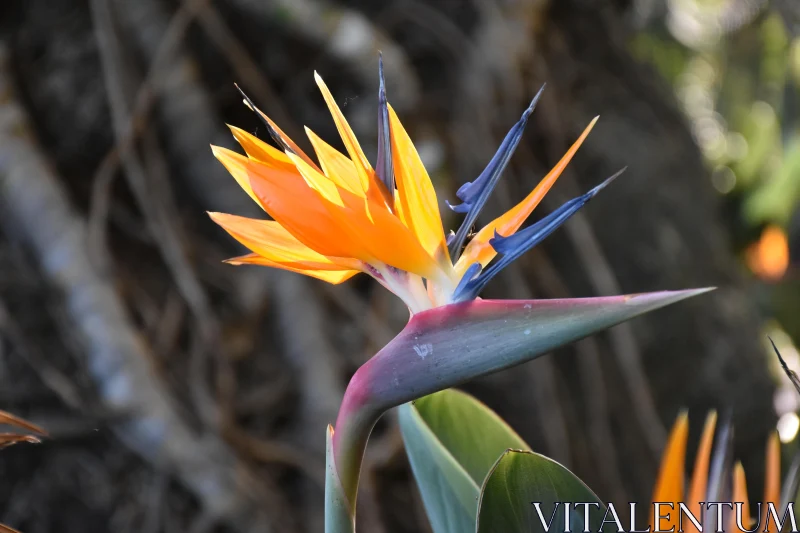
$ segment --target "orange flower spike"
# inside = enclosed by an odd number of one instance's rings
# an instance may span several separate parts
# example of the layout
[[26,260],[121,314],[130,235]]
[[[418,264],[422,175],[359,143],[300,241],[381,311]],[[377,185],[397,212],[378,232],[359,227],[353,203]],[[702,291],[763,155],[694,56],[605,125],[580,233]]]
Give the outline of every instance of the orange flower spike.
[[459,275],[463,274],[470,265],[476,262],[480,262],[484,266],[491,262],[497,253],[489,242],[496,232],[503,236],[508,236],[516,232],[553,186],[595,125],[599,117],[595,117],[561,159],[539,183],[528,196],[511,209],[482,228],[469,242],[455,266],[456,271]]
[[253,253],[225,260],[224,262],[233,265],[254,265],[263,266],[281,269],[315,278],[333,284],[339,284],[349,279],[360,272],[359,270],[315,270],[307,268],[303,265],[298,263],[284,262],[275,262],[257,254]]
[[293,164],[287,155],[283,152],[275,148],[251,134],[241,129],[234,126],[228,125],[234,137],[244,150],[249,158],[256,160],[267,165],[278,169],[293,172],[297,172]]
[[402,125],[392,107],[388,105],[391,136],[392,150],[399,204],[405,223],[412,231],[427,252],[448,271],[452,270],[436,193],[429,176],[408,134]]
[[[733,489],[732,493],[734,506],[736,502],[742,502],[741,523],[744,529],[751,529],[751,520],[747,490],[745,473],[741,463],[737,461],[734,467],[733,476]],[[735,524],[735,520],[736,514],[733,514],[734,518],[730,523]],[[733,513],[737,512],[734,507]]]
[[304,266],[309,269],[338,270],[354,269],[359,270],[362,266],[357,260],[349,258],[328,257],[318,253],[300,242],[276,221],[258,220],[222,213],[209,213],[212,219],[238,241],[256,254],[276,263],[294,263]]
[[700,503],[706,500],[706,496],[709,472],[710,457],[714,438],[714,434],[717,420],[717,411],[713,411],[707,416],[703,432],[696,456],[693,472],[686,504],[695,516],[699,516],[701,508]]
[[351,257],[349,243],[335,238],[331,238],[331,234],[336,231],[338,225],[323,204],[319,194],[309,186],[298,172],[281,171],[245,157],[224,148],[212,147],[215,155],[240,184],[247,182],[259,204],[278,222],[302,243],[323,255],[342,257]]
[[315,162],[288,136],[262,111],[257,107],[237,84],[234,84],[244,99],[244,103],[251,111],[255,112],[264,123],[273,139],[278,144],[282,147],[284,151],[288,151],[292,152],[300,157],[313,167],[319,170]]
[[329,211],[343,233],[352,244],[350,255],[368,263],[383,263],[428,278],[441,279],[440,270],[416,238],[393,213],[384,208],[380,208],[373,202],[359,197],[344,189],[340,189],[298,158],[292,156],[297,168],[309,184],[321,192],[325,208]]
[[240,187],[263,209],[263,205],[254,192],[250,182],[249,173],[247,169],[249,160],[237,153],[221,147],[211,145],[212,153],[225,167],[234,178]]
[[385,201],[388,195],[383,186],[376,181],[374,171],[366,156],[360,146],[356,137],[329,90],[319,74],[314,72],[316,82],[325,100],[346,149],[358,173],[362,188],[368,197],[378,204],[385,206]]
[[[250,158],[282,172],[297,174],[296,169],[289,158],[283,153],[250,134],[238,128],[228,125],[234,137]],[[253,192],[248,173],[246,160],[239,155],[226,149],[212,145],[212,152],[228,169],[242,189],[261,207],[261,203]],[[236,157],[226,157],[233,153]],[[221,156],[226,160],[220,159]]]
[[303,178],[309,187],[319,193],[322,199],[334,204],[340,207],[344,207],[344,203],[341,197],[339,186],[321,172],[317,171],[300,158],[293,154],[288,154]]
[[315,134],[311,129],[305,128],[307,134],[317,155],[323,174],[337,185],[363,198],[365,194],[361,186],[360,179],[354,165],[351,160],[332,147]]
[[764,487],[764,497],[762,505],[762,527],[767,526],[768,512],[768,504],[772,502],[780,516],[782,510],[779,510],[780,502],[780,442],[777,433],[773,432],[770,436],[767,444],[766,457]]
[[[662,459],[652,501],[657,502],[673,503],[674,508],[670,513],[670,520],[661,520],[660,529],[669,529],[673,526],[678,529],[678,503],[683,501],[684,487],[684,473],[687,437],[688,437],[688,417],[686,412],[681,412],[670,433]],[[651,525],[654,530],[658,526],[654,510],[651,516]]]

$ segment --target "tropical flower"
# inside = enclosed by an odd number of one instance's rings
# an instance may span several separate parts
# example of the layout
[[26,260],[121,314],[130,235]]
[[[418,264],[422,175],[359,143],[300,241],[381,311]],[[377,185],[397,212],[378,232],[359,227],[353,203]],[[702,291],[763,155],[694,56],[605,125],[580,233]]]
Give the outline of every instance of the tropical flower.
[[550,300],[480,300],[477,295],[502,268],[548,236],[616,177],[619,172],[584,195],[574,198],[537,222],[519,229],[556,181],[598,119],[593,120],[558,163],[523,200],[468,239],[469,232],[503,172],[543,91],[536,95],[478,178],[459,187],[456,195],[461,203],[450,208],[466,216],[457,231],[445,236],[435,189],[409,136],[386,99],[382,62],[379,66],[378,151],[375,167],[371,166],[329,90],[317,74],[316,79],[349,155],[345,156],[306,128],[317,162],[307,155],[243,94],[246,103],[262,120],[279,150],[238,128],[230,128],[247,155],[218,147],[211,149],[243,188],[273,220],[258,220],[211,212],[212,218],[252,253],[231,259],[229,263],[269,266],[308,275],[334,284],[343,282],[358,273],[366,273],[402,299],[412,313],[406,328],[353,374],[338,413],[335,430],[329,425],[326,490],[326,532],[354,531],[357,490],[363,454],[372,428],[385,411],[423,396],[531,360],[558,347],[640,315],[709,290],[702,289],[580,299]]
[[[786,502],[781,503],[780,460],[780,446],[777,434],[771,434],[766,449],[765,471],[763,503],[758,504],[753,515],[753,508],[749,505],[745,473],[741,463],[737,461],[730,469],[732,430],[730,424],[723,424],[717,435],[717,443],[712,454],[717,418],[716,412],[711,412],[707,417],[695,459],[692,476],[687,487],[684,477],[688,428],[688,415],[684,412],[679,415],[672,429],[665,449],[653,495],[653,502],[673,503],[673,508],[663,507],[662,517],[669,514],[669,519],[662,518],[658,524],[654,512],[651,518],[652,530],[667,530],[674,526],[676,531],[682,527],[682,531],[693,532],[699,531],[687,516],[680,511],[679,504],[683,503],[691,514],[699,520],[704,530],[714,531],[717,527],[709,527],[710,522],[717,519],[717,509],[702,504],[706,502],[720,502],[741,503],[741,511],[732,506],[720,507],[723,519],[722,529],[726,531],[763,531],[770,516],[769,503],[773,504],[779,518],[783,516],[783,506]],[[797,490],[797,479],[787,481],[784,499]]]
[[378,154],[375,168],[370,164],[346,120],[319,74],[314,76],[331,113],[348,155],[342,154],[306,128],[318,162],[309,157],[242,93],[249,107],[257,112],[281,151],[239,128],[230,127],[247,156],[213,145],[213,152],[246,192],[274,220],[258,220],[222,213],[211,213],[211,218],[253,253],[228,260],[231,264],[255,264],[293,271],[337,284],[363,271],[400,297],[413,313],[439,306],[473,299],[502,268],[550,234],[602,189],[613,177],[522,231],[518,230],[559,177],[596,122],[594,118],[564,156],[522,201],[468,238],[468,233],[506,166],[541,95],[541,89],[478,178],[461,186],[456,195],[463,202],[450,208],[466,215],[458,231],[445,236],[436,191],[415,147],[391,106],[387,102],[381,61],[378,112]]

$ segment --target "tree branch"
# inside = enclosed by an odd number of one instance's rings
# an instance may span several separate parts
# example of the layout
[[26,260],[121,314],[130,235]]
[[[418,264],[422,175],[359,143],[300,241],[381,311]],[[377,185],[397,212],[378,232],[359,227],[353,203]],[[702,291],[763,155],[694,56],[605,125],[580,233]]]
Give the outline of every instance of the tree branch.
[[125,416],[112,427],[123,441],[145,459],[174,473],[180,481],[196,494],[208,511],[219,517],[225,517],[243,531],[265,531],[265,522],[251,484],[243,475],[235,456],[215,435],[197,434],[180,417],[170,396],[148,365],[148,348],[131,323],[124,305],[111,283],[90,260],[86,221],[76,213],[53,170],[38,148],[28,118],[13,94],[5,47],[0,45],[0,213],[16,231],[12,233],[30,247],[49,281],[62,292],[74,329],[86,348],[86,364],[97,385],[99,396],[109,410]]

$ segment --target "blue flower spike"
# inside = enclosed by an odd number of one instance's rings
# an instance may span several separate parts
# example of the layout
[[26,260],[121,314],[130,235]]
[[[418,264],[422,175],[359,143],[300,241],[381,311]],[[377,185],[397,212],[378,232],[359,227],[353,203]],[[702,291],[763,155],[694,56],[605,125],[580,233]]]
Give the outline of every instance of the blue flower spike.
[[383,61],[382,54],[379,54],[379,82],[378,105],[378,145],[376,165],[376,172],[379,179],[384,185],[388,193],[387,200],[392,204],[395,187],[392,157],[392,150],[388,106],[386,94]]
[[466,213],[466,216],[449,246],[450,254],[454,261],[458,259],[459,254],[468,233],[495,187],[499,179],[520,141],[528,120],[536,106],[547,84],[543,84],[519,120],[511,129],[506,136],[495,154],[480,175],[474,181],[463,184],[458,190],[456,196],[464,203],[452,206],[448,201],[448,206],[457,213]]
[[626,170],[627,167],[622,169],[585,194],[568,201],[551,213],[532,225],[507,237],[501,236],[496,232],[489,244],[502,256],[477,276],[473,267],[480,264],[473,264],[466,272],[454,294],[453,301],[457,302],[474,299],[492,278],[496,276],[502,269],[545,239],[580,209]]

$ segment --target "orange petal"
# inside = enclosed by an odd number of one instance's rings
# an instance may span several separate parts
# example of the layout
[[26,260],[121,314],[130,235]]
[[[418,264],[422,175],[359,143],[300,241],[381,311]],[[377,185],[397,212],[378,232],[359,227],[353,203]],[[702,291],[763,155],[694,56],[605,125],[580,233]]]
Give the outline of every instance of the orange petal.
[[321,254],[309,248],[298,240],[276,221],[260,220],[222,213],[208,213],[212,219],[242,244],[256,254],[272,262],[279,263],[292,263],[310,269],[337,270],[358,270],[361,266],[360,262],[351,258],[329,257]]
[[715,428],[717,420],[717,411],[713,411],[707,416],[703,432],[696,456],[690,487],[686,504],[695,516],[700,516],[701,507],[700,502],[706,501],[706,496],[708,480],[710,458],[714,437]]
[[306,132],[313,146],[316,153],[324,174],[327,177],[337,185],[346,189],[355,194],[364,197],[366,192],[363,189],[355,166],[351,160],[332,147],[315,134],[312,130],[306,127]]
[[768,504],[773,503],[778,513],[782,513],[779,509],[780,503],[780,443],[777,433],[773,432],[770,436],[767,445],[765,470],[764,495],[764,499],[762,505],[762,524],[766,527],[768,516]]
[[[282,152],[270,146],[256,137],[238,128],[229,125],[234,137],[241,145],[249,157],[279,171],[297,173],[296,169],[290,159]],[[242,188],[258,205],[262,206],[260,201],[253,192],[247,172],[240,161],[245,160],[236,158],[228,158],[220,159],[219,153],[233,153],[224,148],[211,145],[212,152],[226,167]]]
[[286,154],[251,134],[239,128],[230,125],[228,126],[237,142],[240,144],[250,158],[257,160],[265,164],[286,170],[291,170],[294,166],[290,159]]
[[283,142],[293,152],[313,167],[318,169],[318,168],[312,159],[289,137],[262,111],[260,109],[251,107],[247,100],[245,100],[245,104],[255,112],[259,114],[262,119],[266,121]]
[[306,180],[320,191],[324,205],[351,246],[348,256],[357,258],[369,263],[379,262],[429,278],[440,278],[440,270],[410,230],[392,213],[371,201],[358,196],[343,188],[339,188],[298,158],[294,158],[297,168]]
[[322,198],[340,207],[344,206],[340,193],[340,187],[326,176],[309,165],[299,157],[293,154],[288,154],[303,178],[310,187],[319,193]]
[[321,91],[341,137],[344,145],[357,171],[361,185],[362,190],[366,192],[366,195],[379,205],[385,200],[385,188],[376,180],[374,171],[359,144],[356,137],[329,90],[319,74],[315,72],[315,79],[318,86]]
[[409,136],[391,106],[388,106],[395,176],[400,206],[404,221],[430,256],[435,258],[449,270],[450,259],[447,247],[436,193],[428,174]]
[[239,183],[249,183],[253,194],[268,214],[303,244],[323,255],[339,257],[353,257],[350,251],[350,245],[337,230],[339,224],[326,208],[320,195],[307,184],[295,167],[292,172],[269,166],[258,161],[252,160],[224,148],[213,147],[215,155],[235,177]]
[[246,167],[248,160],[244,157],[223,147],[211,145],[212,152],[216,158],[220,161],[234,178],[240,186],[257,204],[263,208],[262,203],[255,194],[252,188]]
[[[688,433],[688,418],[686,412],[681,412],[672,429],[663,455],[658,477],[655,487],[652,502],[670,502],[674,504],[674,508],[670,513],[670,520],[661,520],[660,525],[662,530],[668,529],[672,526],[678,527],[678,503],[683,501],[685,456]],[[654,530],[657,525],[655,511],[650,518]]]
[[[746,479],[744,470],[740,462],[738,460],[734,466],[733,477],[733,501],[735,507],[735,502],[742,502],[741,524],[746,529],[751,529],[750,525],[751,521],[748,497],[747,494]],[[733,520],[731,523],[736,524]]]
[[249,264],[277,268],[301,274],[328,282],[332,284],[339,284],[349,279],[360,272],[357,270],[319,270],[309,269],[295,263],[274,262],[257,254],[247,254],[247,255],[231,258],[224,262],[235,265],[244,265]]
[[484,267],[496,256],[496,252],[489,243],[496,230],[501,236],[508,236],[516,232],[558,179],[600,117],[595,117],[561,159],[539,183],[529,195],[514,207],[482,228],[470,241],[464,250],[455,267],[456,271],[459,275],[463,274],[470,265],[479,261]]

